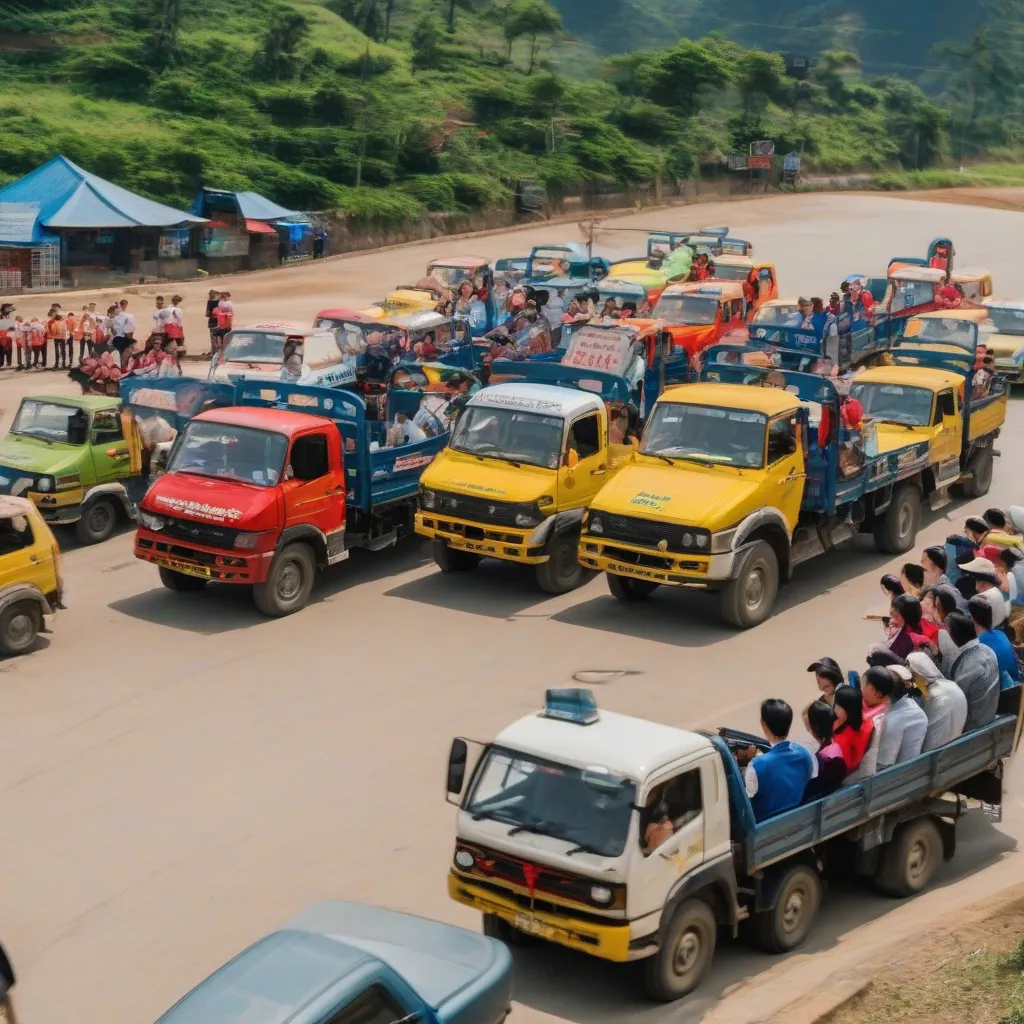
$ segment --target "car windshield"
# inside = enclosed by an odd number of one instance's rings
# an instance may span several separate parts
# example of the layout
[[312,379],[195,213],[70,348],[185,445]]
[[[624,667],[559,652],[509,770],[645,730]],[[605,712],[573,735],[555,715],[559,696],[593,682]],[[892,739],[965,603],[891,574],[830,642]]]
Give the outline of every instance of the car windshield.
[[674,459],[725,464],[748,468],[763,467],[767,417],[759,412],[673,402],[658,402],[644,432],[640,450],[642,454]]
[[865,417],[884,423],[896,423],[908,426],[928,426],[931,422],[932,403],[933,393],[928,389],[910,386],[870,382],[854,383],[850,394],[861,403]]
[[282,434],[253,428],[202,420],[191,420],[175,445],[168,462],[167,471],[228,479],[264,487],[271,487],[279,482],[288,445],[288,438]]
[[[49,442],[72,443],[69,439],[69,427],[73,418],[84,421],[87,415],[84,411],[74,406],[34,399],[24,399],[21,404],[11,429],[13,434],[38,438]],[[85,434],[84,428],[76,437],[76,445],[84,444]]]
[[464,280],[473,280],[473,269],[465,266],[453,266],[437,263],[429,265],[427,275],[429,277],[441,281],[450,286],[455,286]]
[[1003,334],[1016,335],[1024,335],[1024,308],[1015,309],[1011,308],[999,308],[989,307],[989,317],[995,330]]
[[723,265],[716,262],[714,277],[720,280],[735,281],[742,281],[746,280],[752,268],[732,265]]
[[798,315],[799,311],[797,304],[781,304],[779,305],[765,305],[757,310],[753,318],[753,323],[775,324],[782,325],[794,319]]
[[601,769],[580,769],[492,746],[486,755],[465,808],[469,814],[506,823],[511,828],[551,836],[604,857],[619,857],[625,849],[636,792],[634,782]]
[[719,300],[713,298],[696,296],[688,294],[662,294],[652,313],[653,318],[666,320],[669,324],[696,326],[709,325],[715,323]]
[[283,351],[287,337],[286,333],[274,332],[241,330],[232,332],[231,338],[224,352],[223,360],[247,363],[281,363],[283,359]]
[[548,276],[567,276],[572,265],[572,253],[562,249],[537,249],[531,255],[531,273],[533,277]]
[[514,408],[493,408],[481,406],[469,406],[461,415],[451,442],[451,449],[469,454],[517,463],[524,463],[554,470],[558,468],[562,445],[563,421],[562,417]]

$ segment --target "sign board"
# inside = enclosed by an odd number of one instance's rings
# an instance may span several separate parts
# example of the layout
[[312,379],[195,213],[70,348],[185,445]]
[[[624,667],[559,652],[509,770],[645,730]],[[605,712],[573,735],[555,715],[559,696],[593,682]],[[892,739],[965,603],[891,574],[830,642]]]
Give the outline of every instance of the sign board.
[[772,166],[772,155],[750,155],[747,159],[747,168],[753,170],[770,170]]
[[0,243],[5,242],[24,244],[33,242],[35,238],[35,230],[40,208],[38,203],[0,203]]
[[801,164],[801,154],[797,152],[789,152],[784,158],[783,168],[785,172],[799,173]]
[[742,154],[734,154],[728,156],[728,169],[733,171],[740,170],[746,170],[748,157]]
[[602,329],[591,326],[584,326],[573,335],[562,361],[563,365],[606,372],[622,376],[630,357],[632,342],[630,334],[623,331]]
[[750,143],[749,152],[750,156],[772,156],[775,152],[775,142],[772,140],[762,140]]

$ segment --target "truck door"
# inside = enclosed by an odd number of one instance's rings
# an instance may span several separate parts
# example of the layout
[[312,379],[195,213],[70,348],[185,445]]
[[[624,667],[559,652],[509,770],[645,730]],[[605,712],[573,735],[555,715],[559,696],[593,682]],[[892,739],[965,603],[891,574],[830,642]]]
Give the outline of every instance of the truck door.
[[783,514],[788,524],[791,536],[796,526],[800,511],[806,475],[803,454],[798,440],[797,413],[793,411],[778,416],[769,421],[768,430],[767,455],[768,484],[767,503],[776,506]]
[[652,775],[641,803],[639,834],[637,838],[639,849],[632,858],[628,882],[630,918],[635,918],[659,911],[678,880],[705,860],[705,802],[700,768],[691,763],[686,768],[674,767]]
[[90,437],[93,465],[97,483],[106,483],[127,477],[131,472],[131,459],[130,446],[124,435],[120,413],[114,409],[96,411],[93,415]]
[[[607,477],[608,463],[607,437],[604,422],[599,412],[593,411],[581,415],[571,423],[559,473],[558,492],[558,509],[576,508],[588,505]],[[575,452],[575,465],[570,465],[569,451]]]
[[344,523],[344,478],[340,468],[332,470],[332,462],[336,467],[340,462],[340,435],[335,431],[331,436],[326,429],[297,436],[293,441],[286,466],[282,487],[285,501],[286,527],[301,524],[315,525],[326,535],[334,534]]
[[953,459],[959,459],[961,451],[963,420],[957,409],[956,400],[952,388],[938,392],[935,398],[932,422],[933,432],[930,455],[933,464],[941,464]]

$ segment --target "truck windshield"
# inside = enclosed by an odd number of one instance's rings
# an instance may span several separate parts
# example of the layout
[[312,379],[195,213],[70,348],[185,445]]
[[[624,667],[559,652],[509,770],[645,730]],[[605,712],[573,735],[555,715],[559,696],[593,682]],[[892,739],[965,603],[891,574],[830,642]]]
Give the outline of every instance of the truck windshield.
[[281,363],[283,359],[283,352],[287,335],[283,333],[272,333],[261,331],[236,331],[231,334],[231,339],[225,350],[223,357],[225,361],[260,363],[272,362]]
[[657,303],[651,315],[656,319],[663,319],[672,324],[696,326],[710,325],[715,323],[718,306],[718,299],[682,294],[663,295]]
[[995,330],[1002,334],[1017,335],[1024,335],[1024,308],[1017,309],[989,307],[989,317]]
[[750,267],[730,265],[721,265],[716,262],[715,267],[714,278],[721,280],[732,281],[742,281],[746,280],[751,271]]
[[262,487],[275,486],[280,479],[288,443],[286,435],[267,431],[211,421],[191,420],[172,451],[167,468],[168,473],[184,473],[202,476],[224,478]]
[[943,317],[944,318],[922,318],[906,332],[906,337],[910,345],[921,343],[953,345],[973,353],[976,347],[977,326],[969,321]]
[[640,454],[699,462],[711,462],[749,468],[763,468],[767,417],[759,412],[662,401],[656,405],[644,433]]
[[[85,414],[83,410],[70,405],[25,398],[21,404],[11,429],[12,434],[37,438],[50,442],[84,444],[86,433],[84,429]],[[71,433],[69,429],[73,419],[82,420],[83,429],[76,431],[74,441],[70,440]]]
[[931,422],[933,393],[929,389],[902,385],[867,382],[852,385],[850,394],[861,403],[865,417],[881,423],[895,423],[907,426],[929,426]]
[[618,857],[625,849],[636,792],[633,781],[603,771],[585,770],[494,747],[487,754],[465,809],[470,814],[507,823],[510,828],[552,836],[601,856]]
[[453,450],[481,457],[493,458],[516,463],[525,463],[552,470],[558,468],[561,452],[563,428],[563,418],[512,408],[495,408],[469,406],[460,417],[450,445]]

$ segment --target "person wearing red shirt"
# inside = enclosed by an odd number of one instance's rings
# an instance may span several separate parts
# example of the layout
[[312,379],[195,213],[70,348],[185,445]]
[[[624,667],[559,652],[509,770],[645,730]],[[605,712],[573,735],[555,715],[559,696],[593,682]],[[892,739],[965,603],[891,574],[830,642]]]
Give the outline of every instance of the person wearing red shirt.
[[936,294],[936,303],[943,308],[952,309],[957,308],[962,304],[963,298],[962,294],[958,287],[950,281],[946,281],[938,290]]

